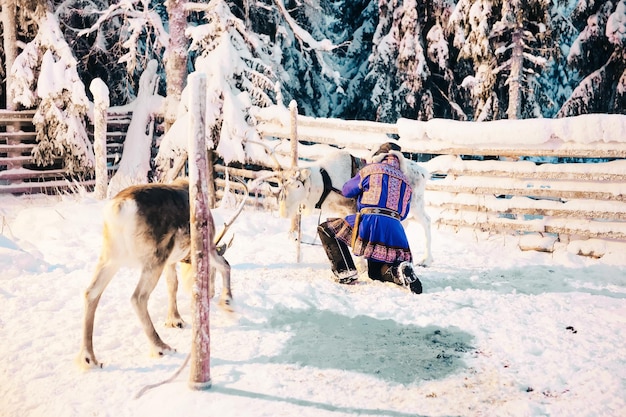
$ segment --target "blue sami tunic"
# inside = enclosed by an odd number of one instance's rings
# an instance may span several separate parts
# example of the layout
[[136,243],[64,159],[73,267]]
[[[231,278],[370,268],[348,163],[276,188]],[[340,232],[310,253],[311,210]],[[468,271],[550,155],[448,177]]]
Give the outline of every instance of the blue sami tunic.
[[[401,220],[409,214],[412,190],[407,178],[401,170],[398,159],[394,155],[389,155],[379,163],[370,164],[361,169],[357,175],[344,184],[342,192],[345,197],[352,198],[357,197],[357,210],[368,207],[381,208],[391,210],[399,214]],[[406,235],[400,220],[390,216],[377,214],[361,214],[357,239],[353,248],[353,253],[358,256],[362,256],[369,260],[387,263],[396,263],[404,261],[413,261]],[[335,232],[336,236],[350,246],[356,215],[351,215],[328,223]]]

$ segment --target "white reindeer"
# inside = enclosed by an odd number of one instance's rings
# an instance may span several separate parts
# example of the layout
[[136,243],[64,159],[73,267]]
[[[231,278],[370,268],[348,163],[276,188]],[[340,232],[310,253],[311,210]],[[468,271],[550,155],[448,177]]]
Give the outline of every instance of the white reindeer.
[[[355,175],[360,165],[351,154],[345,151],[336,151],[317,161],[306,166],[284,171],[282,184],[279,196],[279,214],[285,218],[293,218],[301,208],[303,215],[309,215],[315,208],[329,211],[341,216],[356,212],[356,200],[344,198],[341,192],[342,185]],[[408,178],[412,188],[412,196],[410,212],[404,222],[405,226],[410,219],[416,220],[422,227],[424,234],[424,252],[423,259],[416,264],[427,266],[432,263],[431,244],[431,221],[425,210],[424,194],[426,182],[430,175],[428,171],[417,163],[405,158],[398,151],[397,155],[403,159],[401,164],[403,171]]]
[[[183,328],[184,324],[177,307],[176,297],[178,286],[176,264],[180,262],[183,282],[190,288],[193,281],[190,259],[190,209],[188,180],[180,179],[170,184],[157,183],[132,186],[123,190],[107,203],[104,210],[103,245],[92,281],[85,293],[85,309],[82,345],[77,360],[83,368],[102,367],[96,358],[93,348],[94,317],[101,295],[117,271],[124,266],[141,268],[141,276],[131,299],[133,305],[149,341],[152,355],[160,356],[173,349],[162,340],[155,329],[147,308],[149,298],[163,271],[166,277],[169,299],[166,326]],[[223,279],[222,291],[219,305],[229,310],[232,299],[230,284],[230,266],[222,255],[226,247],[217,248],[213,242],[209,251],[211,269],[210,297],[214,296],[214,271],[219,272]],[[225,224],[225,228],[232,223],[243,207],[243,201],[232,219]]]

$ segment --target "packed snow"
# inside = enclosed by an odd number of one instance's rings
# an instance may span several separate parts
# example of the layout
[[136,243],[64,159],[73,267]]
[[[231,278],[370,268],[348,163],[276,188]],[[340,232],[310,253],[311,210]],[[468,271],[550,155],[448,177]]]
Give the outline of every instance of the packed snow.
[[[622,416],[626,411],[626,262],[621,251],[595,260],[558,250],[551,254],[520,250],[514,237],[439,228],[433,229],[433,266],[419,270],[425,293],[414,295],[392,284],[375,283],[362,274],[358,285],[344,286],[334,282],[323,250],[315,234],[316,221],[333,213],[316,213],[303,219],[301,260],[297,263],[295,243],[287,233],[291,222],[269,211],[248,207],[231,228],[234,241],[226,255],[233,268],[234,313],[228,313],[211,304],[211,388],[203,392],[188,388],[189,367],[169,383],[137,395],[145,386],[167,380],[180,367],[191,348],[190,295],[179,292],[179,305],[187,326],[183,329],[165,328],[167,289],[162,279],[148,305],[159,334],[178,352],[161,358],[150,357],[147,340],[129,301],[138,277],[138,270],[121,270],[105,291],[95,318],[94,347],[103,369],[82,371],[75,362],[81,340],[84,294],[100,251],[103,202],[86,193],[64,197],[39,196],[0,196],[0,304],[0,416],[221,416],[534,416]],[[421,247],[419,225],[410,223],[407,230],[417,258]],[[235,208],[221,207],[214,211],[217,227]]]
[[[211,388],[203,392],[188,389],[188,368],[172,381],[136,396],[145,386],[166,380],[181,366],[191,347],[190,295],[180,292],[179,305],[188,325],[182,329],[165,328],[166,284],[160,281],[148,304],[159,333],[178,352],[161,358],[149,357],[147,341],[129,300],[138,279],[138,271],[122,269],[104,292],[96,316],[94,337],[95,353],[105,367],[83,372],[75,362],[82,336],[83,294],[91,279],[101,246],[103,202],[85,191],[68,197],[0,195],[0,417],[27,416],[244,416],[480,416],[626,416],[626,260],[622,250],[609,251],[598,259],[583,257],[562,249],[549,253],[520,250],[519,238],[443,228],[433,229],[433,265],[419,270],[425,293],[414,295],[392,284],[373,282],[363,272],[357,285],[343,286],[334,282],[323,250],[315,236],[315,223],[333,213],[316,213],[303,219],[303,243],[299,262],[295,244],[288,232],[290,221],[270,212],[249,207],[232,227],[233,244],[226,254],[233,268],[234,314],[211,305]],[[555,141],[621,145],[626,139],[625,115],[588,116],[577,117],[578,122],[547,120],[499,122],[479,126],[450,121],[415,122],[402,119],[398,124],[401,144],[423,140],[482,145],[498,144],[514,130],[526,146],[547,146]],[[240,120],[223,129],[220,152],[226,161],[241,159],[242,144],[224,140],[233,130],[242,138],[250,134],[237,111],[248,105],[248,98],[231,95],[224,106],[227,121]],[[35,99],[29,84],[35,81],[29,62],[35,42],[15,65],[19,101],[29,107]],[[329,41],[308,39],[292,21],[292,31],[317,51],[333,48]],[[411,223],[407,228],[416,259],[422,246],[420,226]],[[60,80],[41,70],[37,91],[41,96]],[[623,23],[617,13],[606,29],[612,42],[619,39]],[[215,210],[218,225],[234,209],[226,206]],[[125,175],[137,167],[137,154],[118,171]],[[216,55],[231,57],[234,50],[216,48]],[[138,123],[129,132],[145,132],[145,123]],[[201,57],[195,67],[214,69]],[[84,98],[84,91],[71,90],[75,101]],[[233,60],[213,59],[218,66]],[[73,76],[64,80],[78,86]],[[42,32],[42,38],[55,39],[52,35]],[[247,158],[255,148],[246,146]],[[380,143],[379,134],[370,143]]]

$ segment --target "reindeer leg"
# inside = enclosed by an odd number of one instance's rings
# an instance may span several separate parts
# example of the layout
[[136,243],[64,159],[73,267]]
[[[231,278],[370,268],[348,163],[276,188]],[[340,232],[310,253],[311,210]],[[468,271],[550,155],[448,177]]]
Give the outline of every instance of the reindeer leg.
[[[215,275],[219,272],[223,279],[222,291],[218,303],[219,306],[225,310],[232,312],[231,304],[232,302],[232,296],[230,278],[230,265],[223,256],[222,256],[215,253],[211,255],[211,260],[209,291],[209,298],[213,298],[215,291]],[[181,263],[181,269],[183,277],[183,282],[189,282],[191,283],[189,287],[191,289],[195,278],[192,276],[193,270],[190,264]]]
[[102,367],[102,363],[98,362],[95,356],[93,348],[93,334],[95,314],[99,301],[103,292],[115,274],[119,269],[119,264],[110,262],[102,254],[99,260],[91,283],[85,292],[85,310],[83,328],[83,336],[81,349],[76,360],[79,365],[85,369],[93,367]]
[[149,298],[156,285],[163,270],[163,263],[159,263],[155,265],[144,264],[139,282],[132,296],[131,300],[142,326],[151,346],[151,352],[153,356],[162,356],[169,351],[175,351],[171,347],[163,342],[155,329],[147,308]]
[[431,250],[431,218],[426,214],[422,200],[422,204],[417,204],[415,208],[412,208],[413,216],[415,218],[422,228],[424,233],[424,252],[423,259],[417,264],[423,266],[428,266],[432,264],[433,260]]
[[215,294],[215,282],[216,268],[213,266],[211,266],[209,276],[209,298],[213,298]]
[[231,268],[228,262],[224,257],[214,252],[211,255],[211,264],[213,273],[218,272],[221,274],[223,282],[222,286],[222,290],[218,304],[222,309],[232,312],[233,310],[231,306],[232,302],[232,297],[230,276]]
[[183,328],[185,324],[179,313],[177,305],[177,299],[178,279],[175,264],[170,264],[166,266],[164,271],[168,289],[168,313],[165,325],[168,327],[174,327]]

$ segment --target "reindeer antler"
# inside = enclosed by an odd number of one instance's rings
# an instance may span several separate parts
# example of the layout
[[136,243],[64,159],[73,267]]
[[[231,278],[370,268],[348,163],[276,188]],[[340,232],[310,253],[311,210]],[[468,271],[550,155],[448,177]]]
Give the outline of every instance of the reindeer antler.
[[[216,246],[219,243],[226,233],[227,231],[234,222],[244,208],[246,200],[249,198],[250,191],[246,183],[239,178],[235,177],[236,180],[242,184],[245,190],[245,194],[236,210],[228,221],[224,222],[222,230],[217,234],[214,240]],[[226,167],[226,174],[228,178],[228,170]]]
[[281,172],[283,171],[283,167],[282,166],[276,157],[275,153],[275,149],[270,148],[267,144],[260,141],[252,140],[249,139],[245,142],[258,145],[264,148],[266,152],[270,157],[274,163],[277,171]]

